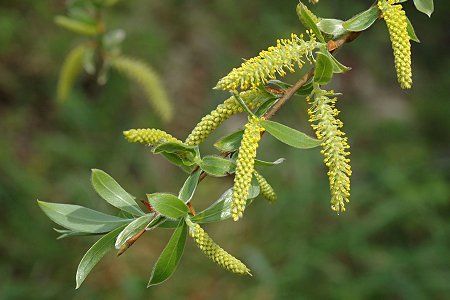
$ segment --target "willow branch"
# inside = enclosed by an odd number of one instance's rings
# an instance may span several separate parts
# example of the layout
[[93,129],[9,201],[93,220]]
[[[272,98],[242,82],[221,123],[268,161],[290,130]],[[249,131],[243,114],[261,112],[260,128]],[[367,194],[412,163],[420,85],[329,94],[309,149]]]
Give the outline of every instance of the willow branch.
[[[283,96],[273,105],[271,109],[264,114],[263,118],[267,120],[271,118],[294,96],[296,92],[304,86],[314,75],[314,68],[311,68],[308,72],[301,77],[293,86],[283,91]],[[327,42],[327,50],[333,53],[345,44],[351,42],[357,38],[362,32],[351,32],[335,40],[331,40]],[[128,247],[125,250],[135,242],[139,238],[142,236],[143,232],[139,232],[139,233],[129,239],[130,243],[126,242]],[[191,214],[195,215],[195,210],[191,202],[187,202]],[[199,178],[199,183],[208,176],[203,170]],[[221,154],[224,157],[228,157],[235,152],[226,152]],[[192,173],[198,170],[199,167],[196,167]],[[119,254],[121,254],[125,251],[123,251]]]

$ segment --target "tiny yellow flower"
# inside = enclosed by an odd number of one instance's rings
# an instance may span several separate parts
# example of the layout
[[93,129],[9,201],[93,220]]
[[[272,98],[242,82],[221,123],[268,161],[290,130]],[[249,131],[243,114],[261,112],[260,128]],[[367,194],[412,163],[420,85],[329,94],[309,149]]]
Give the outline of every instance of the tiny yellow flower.
[[[203,117],[199,123],[195,127],[186,139],[185,144],[193,146],[198,145],[204,141],[207,137],[225,121],[233,115],[239,113],[243,112],[243,108],[236,99],[235,96],[232,96],[226,100],[215,109],[207,115]],[[261,94],[266,92],[258,90],[251,90],[240,93],[240,96],[250,109],[256,108],[260,103],[256,100]]]
[[183,143],[171,135],[161,130],[157,129],[130,129],[132,130],[124,131],[123,133],[126,139],[130,142],[144,144],[153,147],[163,143],[170,142],[174,142]]
[[310,121],[318,139],[322,140],[322,146],[323,148],[321,152],[324,156],[324,164],[329,168],[328,174],[330,186],[331,198],[331,208],[336,212],[345,211],[345,203],[349,202],[350,190],[350,183],[351,169],[349,156],[350,154],[347,150],[349,147],[345,134],[341,129],[343,124],[336,116],[340,113],[335,107],[336,98],[331,99],[325,93],[316,95],[314,99],[308,98],[308,101],[311,106],[308,110]]
[[393,5],[399,1],[391,0],[388,1],[384,0],[378,0],[378,6],[387,25],[393,49],[396,70],[398,81],[402,89],[411,89],[412,83],[411,52],[410,40],[407,29],[407,18],[405,13],[400,4]]
[[302,34],[299,38],[296,34],[291,34],[291,39],[283,39],[277,40],[277,45],[269,47],[268,49],[260,52],[259,55],[244,62],[239,68],[235,68],[226,76],[217,83],[216,88],[224,90],[235,91],[239,89],[244,90],[252,89],[267,83],[270,80],[276,78],[276,74],[282,76],[286,75],[286,69],[291,72],[295,71],[295,63],[300,68],[305,64],[304,58],[310,59],[311,53],[315,48],[317,44],[312,34],[309,41],[303,40]]
[[216,244],[206,232],[197,224],[187,221],[189,228],[189,233],[192,238],[194,238],[195,242],[202,252],[221,267],[234,273],[243,275],[247,274],[251,275],[250,270],[238,259],[233,256]]
[[277,200],[277,196],[273,188],[272,187],[263,176],[256,171],[254,171],[254,175],[260,187],[261,194],[270,202],[272,203],[276,201]]
[[233,220],[236,221],[241,218],[245,209],[254,169],[254,163],[259,142],[261,138],[261,133],[264,129],[260,124],[259,119],[252,116],[248,123],[246,124],[236,163],[236,168],[233,191],[233,198],[231,204],[231,212]]

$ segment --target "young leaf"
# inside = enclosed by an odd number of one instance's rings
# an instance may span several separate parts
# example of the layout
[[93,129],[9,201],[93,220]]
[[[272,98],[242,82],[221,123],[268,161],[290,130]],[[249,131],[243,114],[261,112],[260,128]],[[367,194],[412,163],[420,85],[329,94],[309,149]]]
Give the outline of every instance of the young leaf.
[[101,170],[96,169],[92,169],[92,173],[91,180],[93,186],[96,192],[105,200],[112,205],[135,216],[141,216],[145,214],[139,207],[135,201],[135,198],[128,193],[109,175],[105,172]]
[[315,66],[314,77],[314,82],[321,85],[324,84],[328,83],[331,79],[333,74],[333,63],[331,59],[326,55],[320,52],[317,53],[317,58]]
[[181,143],[173,142],[168,142],[159,145],[154,148],[153,151],[156,154],[166,154],[168,153],[173,154],[179,157],[184,165],[189,166],[195,164],[196,160],[197,152],[195,146],[189,146]]
[[350,31],[357,32],[365,30],[371,26],[377,19],[380,13],[379,8],[375,5],[373,6],[372,6],[367,10],[363,12],[356,15],[350,19],[344,22],[342,25],[345,30]]
[[347,32],[346,31],[343,27],[342,25],[344,21],[336,19],[320,19],[320,20],[317,24],[318,28],[324,33],[332,35],[333,37],[337,37],[342,35]]
[[124,219],[99,212],[91,209],[76,205],[43,202],[38,200],[38,204],[45,214],[54,222],[64,227],[73,231],[88,233],[103,233],[108,232],[120,226],[130,222],[130,220]]
[[178,198],[185,202],[186,203],[190,201],[196,189],[201,172],[201,171],[200,167],[198,170],[191,174],[190,175],[185,182],[182,187],[179,193]]
[[231,152],[236,150],[239,148],[242,138],[243,134],[243,130],[239,130],[218,140],[214,145],[215,148],[222,152]]
[[186,204],[181,200],[175,196],[171,194],[161,193],[155,193],[153,194],[149,194],[147,195],[150,205],[159,213],[167,218],[176,219],[187,216],[188,212],[188,208]]
[[57,238],[57,240],[69,237],[78,236],[84,236],[97,235],[100,233],[89,233],[77,231],[75,231],[68,229],[60,229],[54,228],[55,231],[61,234]]
[[179,224],[157,261],[153,269],[148,285],[148,287],[162,283],[166,280],[172,275],[176,268],[180,260],[184,250],[187,234],[187,225],[184,220],[180,220]]
[[268,161],[258,160],[260,159],[255,159],[255,165],[262,166],[272,166],[280,164],[284,162],[285,160],[285,158],[280,158],[272,162]]
[[120,249],[123,244],[129,239],[149,225],[150,222],[154,216],[154,214],[147,214],[145,215],[140,217],[136,219],[127,225],[120,233],[117,237],[115,244],[115,249]]
[[189,163],[185,164],[185,162],[176,154],[172,153],[162,152],[161,154],[171,163],[181,168],[185,172],[190,174],[193,170],[195,167],[193,164]]
[[271,121],[266,120],[262,120],[261,123],[266,130],[268,132],[277,139],[286,144],[296,148],[303,149],[308,149],[316,147],[320,145],[321,141],[313,138],[301,132],[289,127],[279,123]]
[[222,157],[216,156],[206,156],[202,158],[202,162],[200,164],[200,168],[203,170],[209,175],[217,177],[221,177],[225,176],[229,173],[232,168],[234,163],[230,160]]
[[96,26],[77,20],[69,18],[65,16],[56,16],[54,19],[55,23],[60,26],[70,31],[80,34],[89,36],[93,36],[98,34],[98,30]]
[[299,18],[302,23],[307,29],[311,29],[320,42],[325,42],[325,40],[321,32],[317,26],[316,23],[318,22],[317,17],[307,8],[308,7],[301,2],[297,5],[296,11]]
[[421,12],[431,17],[431,15],[434,11],[434,4],[433,0],[414,0],[415,7]]
[[[199,224],[204,223],[219,222],[231,218],[231,205],[233,192],[232,187],[223,193],[220,198],[207,208],[201,212],[191,218],[192,221]],[[260,192],[260,188],[254,177],[252,180],[251,186],[249,190],[249,194],[246,205],[251,204],[254,198],[258,196]]]
[[123,230],[124,226],[122,226],[105,235],[98,240],[86,253],[81,260],[78,266],[76,276],[76,289],[78,289],[81,285],[90,272],[106,253],[110,251],[114,246],[114,241],[119,233]]
[[418,43],[420,43],[420,41],[417,36],[411,22],[410,21],[408,17],[407,20],[407,28],[408,34],[410,39]]

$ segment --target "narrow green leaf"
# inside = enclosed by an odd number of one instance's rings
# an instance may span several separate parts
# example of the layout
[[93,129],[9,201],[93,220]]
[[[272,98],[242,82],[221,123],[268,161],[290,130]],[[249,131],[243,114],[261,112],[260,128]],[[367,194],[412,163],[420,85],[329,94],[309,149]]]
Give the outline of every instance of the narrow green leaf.
[[150,205],[159,213],[167,218],[176,219],[187,216],[188,212],[188,208],[186,204],[181,200],[175,196],[171,194],[161,193],[155,193],[153,194],[149,194],[147,195]]
[[317,24],[318,28],[324,33],[332,35],[333,37],[337,37],[342,35],[346,33],[347,32],[343,27],[343,25],[342,25],[344,21],[336,19],[324,19],[322,18]]
[[320,145],[321,141],[313,138],[301,132],[289,127],[279,123],[273,121],[263,120],[262,119],[261,123],[266,130],[268,132],[277,139],[286,144],[296,148],[303,149],[307,149],[316,147]]
[[[201,212],[190,218],[194,223],[209,223],[222,221],[231,218],[231,205],[233,192],[232,187],[223,193],[220,198],[207,208]],[[254,199],[258,196],[260,192],[260,188],[254,177],[252,180],[251,186],[249,190],[249,194],[246,205],[250,205]]]
[[217,177],[222,177],[228,175],[234,164],[231,160],[222,157],[216,156],[206,156],[202,158],[202,162],[200,164],[200,168],[204,171],[209,175]]
[[222,152],[231,152],[236,150],[239,148],[242,138],[244,130],[239,130],[218,140],[214,145],[215,148]]
[[184,162],[177,154],[171,153],[162,152],[161,155],[165,157],[169,162],[181,168],[185,172],[190,174],[193,170],[195,167],[194,165],[190,163],[186,164]]
[[345,30],[350,31],[357,32],[365,30],[371,26],[377,19],[379,16],[380,12],[377,6],[375,5],[373,6],[372,6],[367,10],[363,12],[356,15],[350,19],[344,22],[342,25]]
[[182,161],[183,165],[190,166],[195,164],[197,156],[196,146],[191,146],[185,145],[181,143],[171,142],[167,142],[169,143],[164,143],[157,146],[152,151],[156,154],[174,154]]
[[314,82],[321,85],[324,84],[328,83],[331,79],[333,74],[333,61],[326,55],[320,52],[317,53],[317,58],[315,66],[314,77]]
[[124,227],[124,225],[110,232],[99,239],[86,253],[81,260],[78,266],[76,276],[76,289],[78,289],[84,281],[85,279],[98,262],[102,259],[105,254],[111,250],[114,246],[114,241],[119,233],[121,232]]
[[77,231],[75,231],[68,229],[60,229],[54,228],[55,231],[61,234],[57,238],[58,240],[61,239],[69,237],[78,236],[86,236],[102,234],[100,233],[89,233]]
[[324,47],[321,47],[319,52],[323,54],[329,58],[332,64],[333,68],[333,73],[344,73],[350,70],[351,70],[351,68],[346,66],[341,63],[327,50],[326,46],[322,46]]
[[189,176],[183,185],[179,193],[178,198],[185,202],[186,203],[190,201],[196,189],[201,172],[201,171],[200,167],[198,170],[191,174]]
[[145,214],[139,207],[135,201],[135,198],[128,193],[109,175],[105,172],[101,170],[96,169],[92,169],[92,173],[91,180],[93,186],[97,193],[105,200],[112,205],[122,210],[132,214],[136,216],[141,216]]
[[148,285],[148,287],[162,283],[166,280],[172,275],[176,268],[180,260],[183,253],[186,241],[187,233],[187,225],[183,218],[180,222],[177,228],[174,232],[168,243],[162,252],[155,265],[152,272]]
[[407,20],[407,28],[408,34],[410,39],[418,43],[420,43],[420,41],[417,36],[411,22],[410,21],[408,17]]
[[319,21],[317,17],[307,8],[308,7],[301,2],[297,5],[296,11],[299,18],[302,23],[307,29],[311,29],[319,41],[324,42],[325,42],[325,40],[321,32],[317,26],[318,21]]
[[141,231],[148,226],[154,216],[154,214],[147,214],[145,215],[140,217],[129,223],[120,233],[117,237],[115,244],[115,249],[120,249],[121,247],[125,242],[136,234]]
[[434,4],[433,0],[414,0],[415,7],[421,12],[431,17],[431,16],[434,11]]
[[98,31],[96,26],[82,22],[78,20],[72,19],[68,17],[64,16],[56,16],[54,19],[55,23],[60,26],[70,31],[80,34],[89,36],[93,36],[98,34]]
[[283,163],[285,160],[285,158],[280,158],[272,162],[268,161],[258,160],[260,159],[255,159],[255,165],[264,166],[274,166]]
[[61,226],[74,231],[89,233],[103,233],[108,232],[120,226],[130,222],[130,220],[124,219],[106,214],[84,207],[76,205],[43,202],[38,200],[38,204],[45,214],[53,221]]

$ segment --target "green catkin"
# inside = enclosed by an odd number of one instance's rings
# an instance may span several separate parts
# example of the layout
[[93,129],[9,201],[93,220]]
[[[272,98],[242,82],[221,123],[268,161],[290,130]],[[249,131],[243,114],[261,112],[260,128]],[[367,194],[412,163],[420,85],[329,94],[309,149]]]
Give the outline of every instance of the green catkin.
[[132,130],[124,131],[123,133],[126,139],[130,142],[144,144],[153,147],[166,142],[174,142],[183,143],[171,135],[161,130],[157,129],[130,129]]
[[158,113],[164,121],[169,121],[173,116],[173,109],[165,90],[156,72],[143,62],[130,58],[122,56],[118,56],[111,60],[111,65],[131,80],[137,82],[143,89],[148,99],[150,100],[153,107]]
[[[185,144],[193,146],[198,145],[204,141],[207,137],[225,121],[233,115],[239,113],[243,112],[243,108],[234,96],[231,96],[210,113],[202,118],[200,122],[196,125],[185,141]],[[257,100],[260,95],[265,92],[258,90],[251,90],[243,92],[239,95],[250,109],[256,108],[259,104]]]
[[272,203],[276,201],[277,200],[277,196],[273,188],[267,181],[263,176],[256,171],[254,171],[254,175],[260,187],[261,193],[268,201]]
[[236,168],[234,181],[233,194],[231,205],[231,214],[234,221],[236,221],[241,218],[245,209],[254,169],[254,165],[258,144],[261,138],[261,133],[264,129],[260,124],[259,119],[255,117],[251,117],[249,121],[245,126],[243,137],[240,146],[236,163]]
[[188,221],[189,228],[189,232],[190,236],[194,239],[197,245],[203,253],[220,266],[225,269],[234,273],[244,275],[246,274],[251,275],[250,270],[241,261],[234,257],[215,243],[207,233],[197,224]]
[[320,94],[316,95],[314,99],[308,98],[308,101],[311,106],[308,110],[312,126],[316,133],[318,139],[322,140],[322,146],[323,148],[321,152],[324,156],[324,164],[329,168],[328,175],[330,184],[331,200],[331,209],[337,212],[345,211],[345,203],[349,202],[350,190],[350,181],[351,171],[350,160],[347,156],[351,154],[347,151],[349,148],[345,134],[341,129],[343,124],[337,117],[339,112],[335,107],[336,98],[329,98],[325,92]]
[[66,57],[60,72],[57,88],[57,99],[62,102],[66,100],[70,92],[77,77],[79,76],[83,69],[83,60],[86,49],[85,45],[79,45],[70,51]]
[[398,81],[402,89],[407,89],[411,88],[412,84],[411,51],[410,40],[407,29],[407,17],[401,5],[393,5],[399,1],[389,0],[390,1],[382,0],[378,0],[378,6],[387,25],[392,45]]
[[224,77],[217,83],[216,88],[224,90],[235,91],[239,89],[246,90],[254,88],[267,83],[270,79],[275,79],[277,72],[281,77],[286,75],[285,69],[291,72],[295,71],[295,63],[300,68],[304,65],[304,58],[309,59],[311,52],[315,49],[317,44],[314,35],[311,35],[309,41],[303,40],[302,34],[299,38],[296,34],[291,34],[291,39],[283,39],[277,40],[277,45],[270,47],[266,50],[260,52],[259,55],[246,61],[238,68],[234,68],[228,75]]

